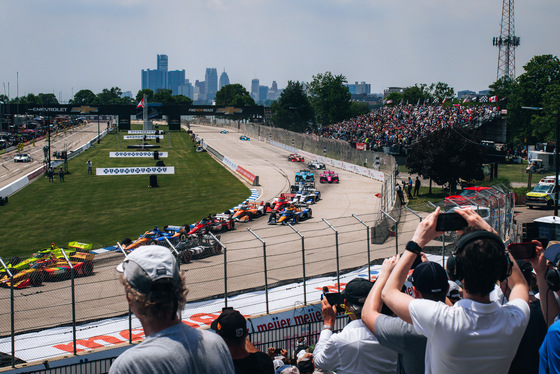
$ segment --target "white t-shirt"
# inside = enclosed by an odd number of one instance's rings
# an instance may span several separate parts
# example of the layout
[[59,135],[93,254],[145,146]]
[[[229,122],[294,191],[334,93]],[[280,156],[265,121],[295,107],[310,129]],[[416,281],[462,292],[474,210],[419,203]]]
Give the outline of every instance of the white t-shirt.
[[526,302],[520,299],[516,299],[503,305],[493,302],[486,304],[467,299],[459,300],[452,308],[440,302],[422,299],[415,299],[409,303],[409,309],[415,329],[429,339],[426,350],[426,373],[451,373],[456,374],[493,373],[507,373],[529,320],[530,311],[529,306]]

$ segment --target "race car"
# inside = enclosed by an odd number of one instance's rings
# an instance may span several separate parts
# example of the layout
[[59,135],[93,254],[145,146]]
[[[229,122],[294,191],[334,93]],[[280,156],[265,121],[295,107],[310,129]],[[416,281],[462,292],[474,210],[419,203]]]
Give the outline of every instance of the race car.
[[200,221],[196,223],[193,227],[188,233],[188,235],[197,234],[195,233],[205,234],[209,232],[217,232],[227,230],[234,230],[235,226],[235,222],[232,217],[230,213],[223,213],[225,214],[210,215],[204,218]]
[[13,279],[6,274],[0,277],[0,286],[5,287],[11,287],[19,289],[28,287],[32,286],[36,287],[41,285],[45,279],[45,274],[43,270],[43,265],[39,263],[33,263],[30,267],[24,270],[17,272],[16,274],[12,273]]
[[299,223],[301,221],[306,220],[312,217],[312,210],[305,204],[297,206],[295,204],[291,204],[281,211],[277,213],[273,213],[272,212],[267,224],[272,225],[278,223],[285,225],[291,222],[293,224]]
[[58,259],[55,261],[42,261],[37,264],[44,264],[43,270],[46,281],[55,281],[71,278],[71,272],[74,271],[74,276],[89,276],[93,274],[93,265],[94,253],[88,253],[78,252],[69,258],[72,268],[65,259]]
[[229,133],[229,131],[224,129],[225,130],[221,130],[220,132],[221,134],[225,134]]
[[450,202],[451,204],[466,205],[472,205],[472,200],[476,201],[479,192],[492,188],[490,187],[481,187],[475,186],[473,187],[465,187],[462,192],[458,195],[451,195],[445,198],[445,202]]
[[29,154],[16,154],[13,160],[15,162],[30,162],[31,160],[31,158]]
[[267,204],[266,207],[266,212],[277,212],[283,209],[291,203],[291,201],[295,196],[295,194],[282,193],[279,197],[275,198],[272,202]]
[[165,231],[158,228],[158,226],[155,226],[154,229],[147,231],[143,234],[137,239],[133,241],[129,238],[123,239],[122,243],[125,247],[124,249],[127,251],[131,251],[143,245],[154,244],[168,246],[167,242],[165,239],[165,237],[172,242],[178,242],[180,236],[180,232],[172,230]]
[[240,138],[240,140],[245,141],[250,141],[250,138],[245,135],[241,135]]
[[291,154],[288,156],[288,160],[294,162],[304,162],[304,157],[297,154]]
[[266,207],[264,202],[253,202],[247,201],[235,207],[234,208],[232,214],[232,218],[237,221],[245,222],[261,216],[266,213]]
[[317,201],[321,199],[321,195],[320,191],[317,191],[313,185],[304,184],[302,188],[297,192],[292,200],[294,203],[305,204],[313,204],[317,202]]
[[189,263],[192,259],[208,257],[208,256],[220,254],[223,249],[219,242],[220,236],[216,236],[217,240],[211,236],[206,234],[204,235],[192,235],[188,241],[183,241],[176,245],[175,248],[178,253],[178,257],[181,263]]
[[309,169],[314,170],[325,170],[326,168],[325,164],[321,162],[315,160],[313,161],[312,161],[307,164]]
[[[14,274],[29,268],[38,261],[53,258],[64,258],[61,248],[57,247],[55,243],[51,243],[51,247],[40,250],[32,255],[31,257],[24,260],[23,261],[18,257],[11,258],[7,265],[9,270]],[[76,251],[83,252],[88,252],[93,248],[93,244],[86,244],[75,241],[73,242],[69,242],[68,247],[65,251],[68,257],[74,255]],[[5,274],[4,269],[0,269],[0,274]]]
[[314,173],[308,170],[301,170],[295,174],[295,181],[296,183],[303,182],[314,182]]
[[329,171],[325,171],[324,172],[320,174],[320,183],[339,183],[339,178],[338,174],[333,171]]

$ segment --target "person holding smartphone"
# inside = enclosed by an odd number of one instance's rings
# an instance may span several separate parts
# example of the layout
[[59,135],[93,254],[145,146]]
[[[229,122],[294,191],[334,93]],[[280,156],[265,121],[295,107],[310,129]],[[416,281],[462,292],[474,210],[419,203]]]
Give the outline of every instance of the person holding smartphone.
[[[425,373],[452,373],[456,374],[491,373],[507,373],[529,320],[528,287],[518,266],[505,250],[504,244],[487,222],[472,209],[458,209],[457,212],[468,222],[468,227],[458,241],[456,251],[448,260],[447,273],[452,280],[461,280],[464,287],[463,299],[451,306],[431,300],[417,299],[400,291],[411,266],[417,256],[430,241],[441,234],[435,229],[441,209],[437,209],[421,221],[401,258],[391,273],[382,292],[382,300],[403,320],[413,325],[416,331],[427,337],[425,364]],[[496,285],[497,281],[508,279],[510,290],[510,299],[503,306],[490,300],[490,293]]]
[[[319,369],[334,371],[338,374],[350,374],[377,373],[394,374],[396,369],[397,353],[380,345],[375,337],[361,319],[363,305],[373,285],[369,280],[362,278],[355,278],[348,283],[340,295],[340,299],[335,306],[331,305],[326,297],[321,298],[324,326],[313,352],[314,364]],[[351,320],[340,333],[333,333],[337,312],[344,310]],[[327,294],[331,300],[336,300],[331,294]]]

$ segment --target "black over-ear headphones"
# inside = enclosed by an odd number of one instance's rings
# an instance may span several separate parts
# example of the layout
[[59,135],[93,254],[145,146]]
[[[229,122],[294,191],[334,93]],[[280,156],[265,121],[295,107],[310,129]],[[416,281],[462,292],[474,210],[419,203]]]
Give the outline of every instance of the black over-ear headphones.
[[[472,241],[485,238],[493,240],[496,245],[503,250],[504,258],[503,262],[499,265],[498,278],[499,281],[503,281],[511,275],[513,265],[510,260],[509,256],[506,251],[503,241],[496,235],[488,231],[482,230],[467,233],[460,237],[456,245],[456,249],[454,253],[450,255],[447,261],[447,272],[450,279],[454,281],[464,279],[464,267],[463,260],[456,255],[462,252],[465,246]],[[559,284],[560,286],[560,272],[558,275]]]
[[558,269],[558,263],[554,264],[552,264],[552,265],[547,271],[545,275],[546,280],[549,287],[552,291],[556,291],[560,290],[560,272]]

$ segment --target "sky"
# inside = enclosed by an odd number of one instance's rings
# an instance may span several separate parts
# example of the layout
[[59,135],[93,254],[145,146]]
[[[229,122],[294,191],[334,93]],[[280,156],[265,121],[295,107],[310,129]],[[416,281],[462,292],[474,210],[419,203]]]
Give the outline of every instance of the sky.
[[[405,87],[417,84],[446,83],[457,91],[470,90],[477,92],[485,89],[497,79],[498,49],[492,45],[492,38],[500,35],[502,1],[492,0],[221,0],[4,0],[0,14],[0,83],[0,93],[14,97],[28,94],[53,93],[64,103],[82,88],[98,93],[105,88],[118,87],[135,95],[141,88],[141,69],[156,69],[156,54],[168,54],[170,70],[186,70],[186,77],[193,83],[204,78],[206,67],[216,67],[219,76],[225,69],[232,83],[240,83],[249,91],[252,79],[258,78],[261,85],[271,86],[274,80],[283,89],[289,81],[311,81],[314,75],[327,72],[345,77],[351,83],[363,81],[370,84],[372,93],[380,93],[389,86]],[[522,74],[524,65],[537,55],[560,55],[560,0],[518,0],[515,4],[515,35],[521,37],[521,44],[516,50],[516,74]]]

